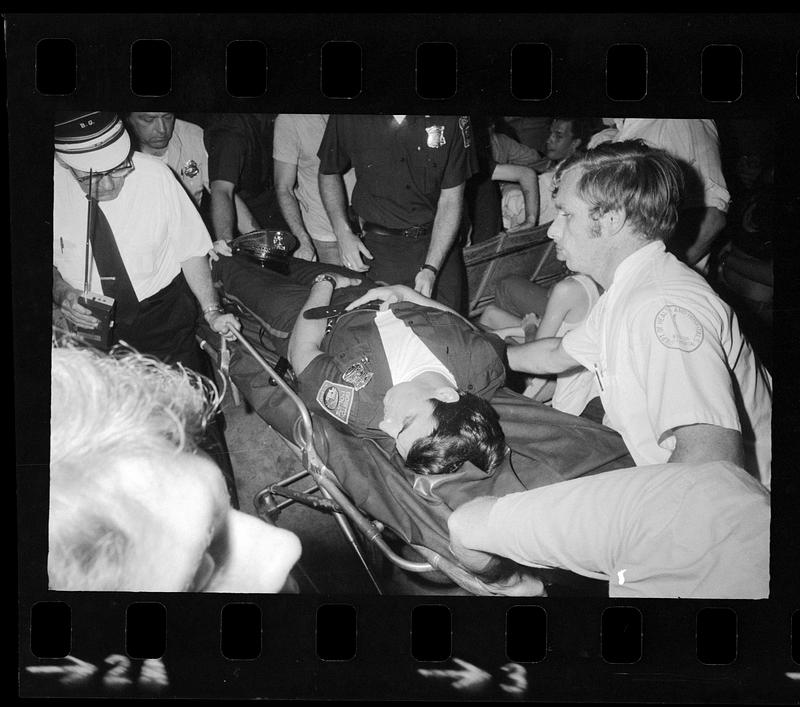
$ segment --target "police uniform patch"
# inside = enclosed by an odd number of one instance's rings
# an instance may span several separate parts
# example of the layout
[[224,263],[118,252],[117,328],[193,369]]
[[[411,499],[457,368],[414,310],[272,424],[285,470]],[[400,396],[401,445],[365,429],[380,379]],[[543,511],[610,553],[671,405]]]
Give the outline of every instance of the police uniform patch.
[[461,131],[464,148],[467,149],[471,146],[471,127],[470,118],[467,116],[460,116],[458,120],[459,122],[459,126]]
[[319,389],[316,398],[321,407],[331,414],[332,416],[346,424],[348,423],[352,407],[355,391],[353,387],[340,384],[325,380]]
[[677,305],[665,305],[656,315],[654,322],[655,332],[659,340],[665,347],[680,350],[686,352],[691,352],[697,349],[703,341],[704,335],[703,327],[694,314],[687,309]]
[[441,125],[434,125],[425,128],[427,135],[427,147],[435,149],[446,144],[446,140],[444,134],[445,126]]
[[342,375],[343,381],[353,386],[355,390],[359,390],[366,386],[372,378],[374,374],[368,367],[368,359],[365,357],[347,368]]

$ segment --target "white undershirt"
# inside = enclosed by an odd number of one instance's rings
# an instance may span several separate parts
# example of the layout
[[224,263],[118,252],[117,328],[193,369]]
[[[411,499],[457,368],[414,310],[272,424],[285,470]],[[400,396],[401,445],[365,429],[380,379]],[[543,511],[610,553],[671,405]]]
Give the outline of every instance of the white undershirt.
[[375,321],[388,362],[393,385],[409,381],[422,373],[433,372],[442,374],[453,386],[458,387],[452,374],[431,351],[423,341],[401,320],[396,317],[390,309],[376,313]]

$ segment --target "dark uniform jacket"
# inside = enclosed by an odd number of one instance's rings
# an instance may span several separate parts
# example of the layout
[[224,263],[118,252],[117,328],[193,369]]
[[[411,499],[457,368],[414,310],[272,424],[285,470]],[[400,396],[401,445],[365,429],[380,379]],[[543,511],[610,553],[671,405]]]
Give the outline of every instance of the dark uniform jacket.
[[[320,411],[358,435],[373,437],[384,436],[377,426],[383,418],[383,397],[392,384],[389,367],[378,329],[374,322],[376,310],[357,310],[339,317],[323,340],[321,347],[326,353],[313,360],[299,376],[299,394],[311,411]],[[498,337],[478,330],[459,317],[444,311],[403,302],[391,305],[391,311],[409,327],[453,375],[459,388],[488,400],[505,383],[504,353],[505,345]]]

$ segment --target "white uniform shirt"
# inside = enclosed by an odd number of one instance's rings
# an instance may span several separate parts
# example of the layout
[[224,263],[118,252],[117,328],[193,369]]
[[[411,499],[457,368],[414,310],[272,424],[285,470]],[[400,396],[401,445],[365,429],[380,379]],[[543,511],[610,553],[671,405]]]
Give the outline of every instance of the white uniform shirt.
[[465,529],[461,540],[468,548],[494,553],[531,567],[560,567],[585,576],[609,581],[609,597],[648,598],[767,598],[769,591],[770,494],[755,479],[730,462],[712,462],[699,465],[675,463],[630,469],[619,469],[504,496],[496,500],[484,525]]
[[674,427],[703,423],[742,431],[746,456],[745,468],[770,487],[772,381],[741,333],[736,315],[713,291],[704,278],[666,252],[663,241],[655,241],[634,252],[616,268],[611,286],[600,298],[583,324],[565,335],[562,341],[566,352],[599,377],[607,424],[620,433],[637,465],[667,462],[675,447]]
[[208,158],[203,139],[203,130],[200,126],[176,118],[173,134],[169,142],[165,155],[167,164],[181,181],[199,207],[204,191],[209,191]]
[[622,120],[613,142],[634,139],[642,139],[653,147],[661,148],[680,161],[682,168],[690,168],[698,179],[688,179],[682,208],[701,207],[714,207],[725,213],[728,209],[730,197],[722,170],[720,154],[718,132],[714,121],[709,119],[671,119],[627,118]]
[[[300,207],[303,223],[309,235],[316,240],[335,243],[336,238],[322,201],[318,185],[318,177],[320,161],[317,154],[328,119],[328,114],[279,114],[275,119],[273,146],[273,159],[297,166],[297,183],[294,192]],[[355,184],[355,172],[352,168],[343,175],[348,204]]]
[[[118,196],[113,200],[99,203],[99,207],[109,222],[136,295],[140,301],[155,294],[168,285],[180,273],[180,264],[189,258],[206,255],[211,247],[211,239],[195,205],[167,167],[155,157],[135,152],[133,158],[135,170],[127,176]],[[84,281],[87,214],[87,198],[69,170],[54,160],[53,261],[63,278],[71,286],[82,290]],[[102,294],[101,280],[92,260],[90,291]]]

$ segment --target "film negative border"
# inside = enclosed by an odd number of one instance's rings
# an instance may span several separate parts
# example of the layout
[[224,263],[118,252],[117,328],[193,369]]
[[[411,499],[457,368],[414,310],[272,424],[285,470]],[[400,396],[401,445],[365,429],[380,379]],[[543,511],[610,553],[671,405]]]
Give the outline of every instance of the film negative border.
[[[128,595],[95,593],[67,594],[47,591],[46,566],[49,283],[47,216],[52,207],[50,132],[53,112],[60,108],[179,109],[195,112],[376,112],[465,113],[490,106],[498,113],[531,115],[569,112],[634,116],[774,117],[786,141],[777,169],[789,181],[798,161],[798,15],[647,15],[441,14],[85,15],[13,14],[6,17],[15,371],[19,562],[19,683],[21,696],[112,696],[425,699],[465,696],[562,701],[660,700],[770,703],[797,701],[798,667],[797,486],[776,474],[773,502],[771,598],[763,601],[618,601],[590,599],[513,600],[452,597]],[[776,396],[775,465],[795,466],[798,382],[793,372],[800,332],[794,316],[796,243],[782,244],[775,271],[785,306],[776,315]],[[131,47],[140,40],[164,40],[170,48],[170,90],[163,96],[136,96],[131,88]],[[61,96],[37,90],[35,60],[38,43],[55,37],[75,46],[75,90]],[[735,47],[742,55],[741,95],[735,100],[708,100],[702,93],[703,52],[710,46]],[[231,96],[225,70],[230,42],[260,42],[266,49],[265,90],[259,95]],[[452,97],[421,97],[415,75],[420,47],[428,44],[435,62],[456,68]],[[62,611],[68,606],[69,640],[41,650],[58,653],[66,645],[66,657],[37,655],[31,633],[38,611]],[[729,609],[735,613],[735,651],[719,664],[698,658],[698,621],[717,622],[730,639]],[[230,657],[244,644],[225,649],[219,627],[229,606],[256,607],[235,612],[244,629],[259,621],[258,657]],[[325,84],[323,57],[334,41],[358,46],[359,80]],[[524,87],[532,98],[514,96],[514,51],[548,54],[551,80]],[[607,65],[639,54],[636,72],[619,83],[621,94],[641,95],[641,50],[646,50],[646,89],[641,100],[613,100],[608,94]],[[144,647],[131,647],[126,631],[132,606],[156,603],[154,630],[139,633]],[[509,644],[508,615],[519,607],[536,611],[524,619],[544,642]],[[439,628],[414,639],[414,612],[440,606],[447,612],[425,617]],[[350,643],[320,641],[317,629],[326,606],[347,607],[323,620],[326,632],[342,629]],[[146,657],[153,639],[164,641],[162,654]],[[433,68],[430,93],[446,95]],[[474,686],[463,692],[452,685],[461,678]]]

